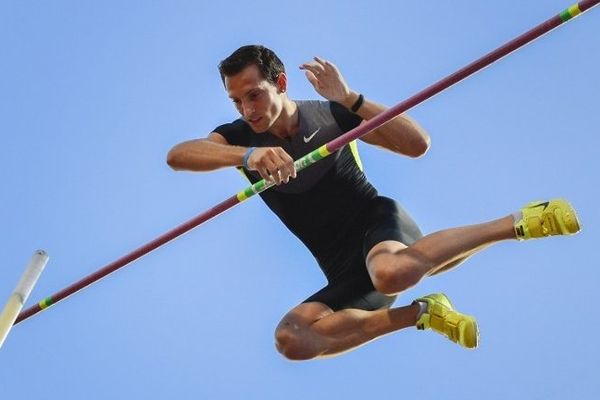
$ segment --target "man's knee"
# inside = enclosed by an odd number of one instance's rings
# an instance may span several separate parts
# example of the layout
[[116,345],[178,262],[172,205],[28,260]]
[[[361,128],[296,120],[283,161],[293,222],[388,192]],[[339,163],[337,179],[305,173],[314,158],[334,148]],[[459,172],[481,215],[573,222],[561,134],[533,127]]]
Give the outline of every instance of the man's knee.
[[374,286],[378,292],[388,295],[396,294],[414,286],[419,282],[422,276],[421,275],[416,268],[411,268],[411,266],[402,266],[391,264],[379,264],[371,268],[370,271],[371,278]]
[[283,324],[275,331],[275,344],[278,351],[281,354],[287,359],[296,361],[312,359],[318,355],[313,344],[312,345],[309,333],[305,330],[298,329],[288,322]]
[[405,247],[391,248],[387,247],[383,242],[381,247],[374,247],[369,254],[367,260],[368,270],[374,286],[380,293],[387,294],[396,294],[405,290],[417,284],[423,276],[423,265],[429,262],[428,260],[416,253],[413,249]]

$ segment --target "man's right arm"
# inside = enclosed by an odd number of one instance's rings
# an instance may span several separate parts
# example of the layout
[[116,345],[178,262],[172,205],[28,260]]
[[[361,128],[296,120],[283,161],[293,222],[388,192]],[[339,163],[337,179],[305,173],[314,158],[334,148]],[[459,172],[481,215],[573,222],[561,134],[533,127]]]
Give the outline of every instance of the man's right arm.
[[222,135],[216,132],[211,132],[206,139],[199,139],[183,142],[173,147],[169,152],[167,158],[168,165],[175,170],[200,171],[210,171],[229,166],[238,166],[242,165],[244,155],[248,149],[245,147],[230,145]]
[[[229,166],[242,166],[245,155],[249,148],[229,144],[223,136],[216,132],[211,132],[206,139],[198,139],[184,142],[176,145],[169,152],[167,158],[168,165],[175,170],[196,171],[210,171]],[[248,169],[256,171],[265,179],[274,181],[277,185],[288,182],[290,178],[296,178],[296,171],[293,160],[281,147],[259,147],[252,151],[247,162]]]

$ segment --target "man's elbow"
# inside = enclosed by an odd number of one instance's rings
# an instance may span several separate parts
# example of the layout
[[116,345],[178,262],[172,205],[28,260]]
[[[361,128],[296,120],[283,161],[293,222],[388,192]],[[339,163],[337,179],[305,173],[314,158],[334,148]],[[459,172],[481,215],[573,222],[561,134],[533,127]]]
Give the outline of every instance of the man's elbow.
[[425,155],[429,149],[431,145],[431,140],[429,136],[425,135],[418,140],[414,142],[412,146],[411,145],[411,150],[409,156],[413,158],[417,158],[421,157]]
[[182,151],[176,146],[168,152],[166,161],[169,166],[174,170],[179,170],[183,169],[183,160],[184,156]]

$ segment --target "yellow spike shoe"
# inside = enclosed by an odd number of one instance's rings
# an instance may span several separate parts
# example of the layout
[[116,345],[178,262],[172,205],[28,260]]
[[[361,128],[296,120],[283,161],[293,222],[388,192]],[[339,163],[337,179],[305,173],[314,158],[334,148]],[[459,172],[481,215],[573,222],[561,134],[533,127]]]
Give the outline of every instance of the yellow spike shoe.
[[424,302],[428,304],[427,310],[421,315],[416,324],[417,329],[423,330],[427,329],[431,329],[445,336],[452,341],[464,347],[472,349],[478,347],[479,337],[479,333],[477,323],[474,317],[460,313],[455,311],[450,301],[444,294],[433,294],[416,299],[415,302]]
[[566,200],[560,199],[554,199],[546,202],[531,202],[521,209],[522,215],[521,220],[515,222],[514,227],[517,239],[524,240],[555,235],[569,235],[574,234],[580,231],[580,224],[575,210]]

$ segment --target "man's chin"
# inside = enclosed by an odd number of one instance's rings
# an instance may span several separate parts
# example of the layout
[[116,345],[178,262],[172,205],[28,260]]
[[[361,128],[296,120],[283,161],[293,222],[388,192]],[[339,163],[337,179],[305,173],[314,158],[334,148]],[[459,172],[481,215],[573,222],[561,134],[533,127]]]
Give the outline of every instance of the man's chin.
[[262,133],[266,132],[269,128],[264,122],[264,117],[262,117],[255,121],[253,121],[247,120],[246,122],[250,125],[251,129],[256,133]]

